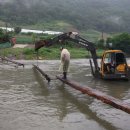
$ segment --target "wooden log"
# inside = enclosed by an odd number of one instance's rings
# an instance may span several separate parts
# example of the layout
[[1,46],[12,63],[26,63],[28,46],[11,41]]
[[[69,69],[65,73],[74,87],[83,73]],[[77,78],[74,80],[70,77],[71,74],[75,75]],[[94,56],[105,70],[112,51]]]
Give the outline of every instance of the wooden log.
[[32,66],[37,70],[45,77],[48,82],[52,81],[51,80],[51,78],[44,72],[37,66],[35,65]]
[[123,111],[129,114],[130,114],[130,106],[127,105],[129,104],[126,104],[115,98],[111,96],[109,96],[99,91],[86,86],[79,85],[79,84],[73,81],[67,79],[67,80],[64,79],[58,76],[56,76],[57,78],[58,79],[64,83],[70,86],[75,89],[80,91],[84,94],[88,94],[88,95],[98,99],[99,100],[114,107]]
[[19,66],[23,66],[24,68],[24,64],[22,63],[17,62],[9,59],[9,58],[0,57],[1,60],[3,61],[7,61],[18,65]]
[[[123,111],[129,114],[130,114],[130,106],[129,106],[126,104],[115,98],[111,96],[109,96],[99,91],[86,86],[79,85],[79,84],[73,81],[67,79],[67,80],[62,78],[58,76],[55,77],[64,83],[67,84],[73,88],[80,91],[84,94],[88,94],[88,95],[98,99],[99,100],[114,107]],[[33,65],[35,69],[36,68],[46,79],[46,81],[47,79],[49,83],[51,80],[51,78],[37,66],[35,65]]]

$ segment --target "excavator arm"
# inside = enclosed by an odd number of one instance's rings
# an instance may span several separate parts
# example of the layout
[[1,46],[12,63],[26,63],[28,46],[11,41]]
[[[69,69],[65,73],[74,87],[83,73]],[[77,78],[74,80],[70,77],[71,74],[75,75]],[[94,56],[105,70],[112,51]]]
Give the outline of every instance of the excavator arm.
[[85,47],[88,51],[90,51],[93,61],[94,66],[93,68],[92,62],[90,59],[90,64],[92,72],[92,73],[94,76],[95,77],[99,77],[99,69],[97,60],[97,56],[95,47],[93,43],[88,41],[85,39],[81,37],[76,33],[72,32],[67,32],[69,33],[64,33],[53,38],[48,40],[44,40],[38,41],[35,45],[35,51],[38,51],[41,47],[45,46],[46,47],[53,45],[56,43],[61,42],[59,43],[63,43],[65,41],[71,41],[80,45],[81,46]]

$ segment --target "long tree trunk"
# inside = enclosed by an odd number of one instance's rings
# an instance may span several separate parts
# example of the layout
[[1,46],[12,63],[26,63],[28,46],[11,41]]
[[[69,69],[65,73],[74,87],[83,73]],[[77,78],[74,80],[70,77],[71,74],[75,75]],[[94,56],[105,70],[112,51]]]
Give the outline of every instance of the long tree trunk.
[[128,105],[113,97],[106,95],[103,93],[97,90],[90,88],[86,86],[79,85],[79,84],[73,81],[69,80],[65,80],[58,76],[56,76],[59,80],[66,84],[67,84],[73,88],[80,91],[84,94],[88,94],[88,95],[98,99],[99,100],[116,108],[128,113],[129,115],[130,113],[130,106],[128,106]]

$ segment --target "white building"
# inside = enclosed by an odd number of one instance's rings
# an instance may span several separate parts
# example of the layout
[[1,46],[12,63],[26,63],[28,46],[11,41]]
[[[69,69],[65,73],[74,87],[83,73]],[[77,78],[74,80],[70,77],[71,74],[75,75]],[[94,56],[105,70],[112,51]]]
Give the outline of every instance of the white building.
[[[47,31],[35,30],[23,29],[22,28],[21,33],[30,33],[28,32],[33,33],[41,34],[39,33],[48,34],[52,34],[50,35],[58,34],[62,34],[64,32],[51,31]],[[12,28],[0,27],[2,29],[7,29],[7,31],[14,31],[14,29]]]

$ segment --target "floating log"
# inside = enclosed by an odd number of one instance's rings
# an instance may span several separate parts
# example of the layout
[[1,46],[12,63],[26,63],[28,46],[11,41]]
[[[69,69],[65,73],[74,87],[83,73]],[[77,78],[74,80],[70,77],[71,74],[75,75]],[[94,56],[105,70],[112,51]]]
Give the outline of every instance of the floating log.
[[52,81],[51,80],[51,78],[44,72],[37,66],[35,65],[32,66],[37,70],[45,77],[48,82]]
[[9,59],[9,58],[0,57],[1,60],[3,61],[7,61],[15,64],[19,66],[23,66],[24,68],[24,64],[22,63],[17,62]]
[[[129,114],[130,114],[130,106],[127,105],[129,104],[126,104],[115,98],[111,96],[109,96],[99,91],[86,86],[79,85],[79,84],[73,81],[66,79],[64,79],[58,76],[55,77],[64,83],[70,86],[75,89],[80,91],[84,94],[88,94],[88,95],[98,99],[99,100],[114,107],[123,111]],[[47,79],[49,83],[51,80],[51,78],[37,66],[35,65],[33,65],[35,69],[36,68],[46,79],[46,81]]]
[[90,88],[86,86],[79,85],[79,84],[73,81],[67,79],[67,80],[64,79],[58,76],[56,76],[57,78],[58,79],[64,83],[70,86],[75,89],[80,91],[84,94],[88,94],[88,95],[98,99],[99,100],[114,107],[123,111],[129,114],[130,114],[130,106],[129,106],[126,104],[115,98],[111,96],[106,95],[103,93],[97,90]]

